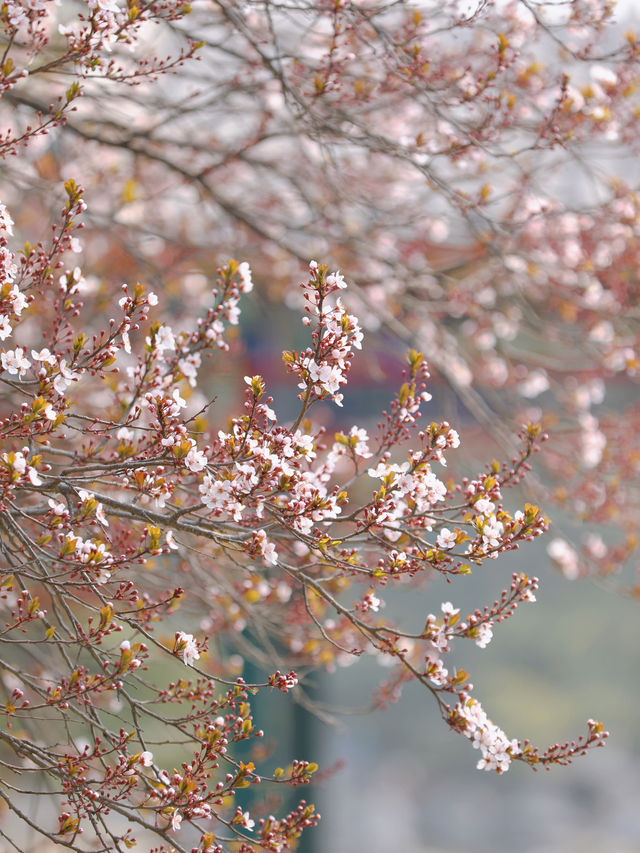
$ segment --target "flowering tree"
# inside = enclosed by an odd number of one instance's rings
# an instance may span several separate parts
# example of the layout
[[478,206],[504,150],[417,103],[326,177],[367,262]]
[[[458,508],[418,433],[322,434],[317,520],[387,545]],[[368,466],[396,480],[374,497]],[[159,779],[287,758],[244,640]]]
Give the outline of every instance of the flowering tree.
[[[6,617],[0,635],[5,717],[0,797],[17,818],[70,849],[124,850],[141,842],[155,850],[288,850],[317,821],[313,806],[253,817],[238,804],[237,790],[251,786],[304,786],[318,768],[296,759],[286,769],[242,761],[235,748],[255,740],[251,698],[257,689],[301,692],[310,666],[328,668],[346,656],[376,655],[393,662],[392,674],[376,693],[376,702],[396,700],[404,682],[417,680],[433,698],[446,725],[474,742],[480,768],[504,773],[514,760],[536,767],[565,763],[604,740],[606,731],[590,720],[586,736],[544,751],[509,737],[487,717],[465,673],[446,662],[454,639],[488,646],[493,629],[522,603],[535,601],[537,579],[518,574],[493,603],[463,616],[450,602],[426,605],[424,624],[410,626],[383,617],[383,590],[443,574],[451,580],[545,532],[548,521],[534,504],[514,510],[504,493],[529,473],[529,459],[547,437],[533,422],[522,428],[505,463],[492,461],[473,477],[444,482],[442,469],[460,441],[449,422],[429,422],[426,359],[411,347],[402,384],[374,431],[350,422],[332,436],[313,419],[319,407],[340,404],[366,326],[381,322],[411,339],[479,415],[504,434],[510,390],[528,400],[550,387],[562,405],[560,419],[570,442],[549,457],[570,486],[560,497],[579,512],[626,526],[638,503],[629,479],[637,455],[629,420],[598,418],[590,410],[603,400],[603,377],[635,374],[637,334],[632,267],[637,249],[635,188],[601,175],[587,155],[593,139],[617,153],[634,144],[636,43],[631,33],[621,48],[608,44],[608,4],[572,1],[564,17],[544,3],[481,4],[470,15],[455,4],[218,4],[215,11],[168,1],[138,5],[91,1],[82,7],[9,1],[0,7],[5,50],[0,64],[8,206],[0,206],[2,597]],[[263,286],[287,288],[300,277],[299,260],[330,253],[360,284],[348,288],[341,274],[313,261],[295,293],[309,337],[305,348],[282,353],[299,401],[297,417],[279,424],[261,376],[245,376],[243,408],[223,415],[203,366],[232,357],[230,331],[254,285],[248,261],[211,262],[211,233],[225,250],[247,257]],[[612,551],[589,539],[582,557],[562,538],[551,544],[553,558],[573,573],[623,560],[635,545],[629,538]],[[249,684],[228,670],[228,649],[237,642],[265,675],[261,683]],[[559,175],[585,167],[595,186],[582,200],[570,199]],[[58,814],[50,823],[35,820],[29,802],[53,792]],[[175,312],[166,310],[177,281],[184,299]],[[137,279],[167,287],[158,297]]]
[[[554,478],[551,498],[589,524],[590,535],[575,547],[558,538],[550,552],[568,575],[617,572],[635,551],[638,494],[634,483],[638,454],[635,405],[619,412],[608,386],[631,386],[637,379],[637,175],[638,47],[635,32],[615,22],[610,0],[573,0],[561,4],[539,0],[400,3],[219,2],[188,7],[175,3],[143,5],[96,2],[81,8],[69,3],[53,14],[45,2],[31,10],[18,3],[7,4],[3,102],[8,126],[1,151],[21,155],[5,161],[23,210],[38,215],[51,183],[73,176],[93,199],[85,233],[85,258],[103,282],[141,276],[202,298],[215,271],[210,235],[230,254],[246,258],[270,294],[280,299],[310,257],[330,257],[352,280],[349,304],[367,327],[383,326],[410,346],[427,352],[433,368],[504,446],[524,418],[540,419],[543,399],[554,446],[545,456]],[[614,540],[598,526],[618,525]]]

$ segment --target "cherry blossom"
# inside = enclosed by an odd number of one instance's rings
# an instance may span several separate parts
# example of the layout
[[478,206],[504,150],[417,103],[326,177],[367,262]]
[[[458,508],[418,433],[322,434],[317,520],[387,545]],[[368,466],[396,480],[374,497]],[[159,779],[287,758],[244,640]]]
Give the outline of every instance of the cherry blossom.
[[139,760],[142,765],[146,767],[152,766],[153,762],[153,753],[145,749],[139,756]]
[[518,742],[514,740],[509,740],[506,734],[489,720],[480,703],[473,699],[469,698],[457,705],[454,712],[460,715],[465,721],[464,734],[473,741],[473,746],[481,751],[482,756],[477,765],[478,769],[494,770],[500,773],[507,771],[514,758],[522,751]]
[[21,378],[24,376],[31,366],[31,362],[26,357],[22,347],[18,347],[14,350],[4,351],[0,353],[0,357],[2,368],[10,374],[17,375]]
[[[504,621],[535,600],[539,579],[518,573],[490,604],[465,612],[448,601],[433,605],[434,577],[455,585],[487,560],[504,560],[547,530],[554,501],[587,523],[576,547],[559,533],[548,545],[549,559],[568,577],[616,571],[633,556],[638,504],[636,412],[613,413],[610,379],[629,389],[640,375],[634,276],[638,263],[640,204],[634,178],[592,159],[590,149],[637,153],[637,38],[616,33],[607,2],[482,4],[463,21],[458,3],[383,4],[372,12],[355,3],[287,4],[286,12],[241,2],[213,8],[170,1],[142,5],[95,0],[81,7],[8,0],[0,16],[6,48],[0,73],[6,204],[0,204],[0,333],[3,380],[0,494],[3,552],[4,766],[30,770],[13,777],[5,805],[22,819],[46,795],[58,817],[32,830],[71,849],[185,848],[201,853],[291,849],[319,817],[307,800],[278,812],[278,790],[308,785],[319,768],[312,760],[286,757],[287,769],[268,765],[251,702],[257,691],[275,689],[307,703],[314,673],[373,659],[383,665],[372,703],[380,707],[399,700],[405,683],[417,684],[447,726],[473,743],[481,770],[562,765],[605,742],[607,731],[589,719],[586,736],[542,751],[511,738],[490,719],[458,664],[471,644],[486,650]],[[242,332],[245,305],[256,318],[280,301],[302,315],[302,327],[282,330],[290,387],[274,380],[270,357],[253,369]],[[347,417],[353,365],[369,391],[388,366],[395,372],[399,339],[410,348],[384,411]],[[468,452],[479,423],[495,446],[486,465],[461,456],[459,431],[438,415],[445,382],[478,424],[463,431]],[[410,627],[385,604],[400,585],[424,603],[424,621]],[[260,818],[260,797],[249,815],[237,794],[266,780],[274,796]],[[482,695],[493,716],[500,714],[497,698]],[[332,266],[305,259],[322,251]],[[626,536],[605,529],[614,518]]]
[[457,538],[456,534],[445,527],[438,533],[437,542],[438,547],[444,550],[447,550],[455,547]]
[[246,811],[242,813],[238,822],[248,830],[251,831],[255,828],[255,821],[251,819],[249,812]]
[[195,441],[191,440],[193,443],[185,458],[185,465],[191,472],[198,472],[205,469],[208,461],[206,455],[203,451],[199,451],[195,445]]
[[199,648],[192,634],[189,634],[181,631],[176,634],[175,647],[176,653],[181,654],[184,663],[188,666],[192,666],[196,660],[200,658]]
[[0,340],[6,340],[12,333],[12,327],[10,323],[9,318],[5,315],[0,315]]

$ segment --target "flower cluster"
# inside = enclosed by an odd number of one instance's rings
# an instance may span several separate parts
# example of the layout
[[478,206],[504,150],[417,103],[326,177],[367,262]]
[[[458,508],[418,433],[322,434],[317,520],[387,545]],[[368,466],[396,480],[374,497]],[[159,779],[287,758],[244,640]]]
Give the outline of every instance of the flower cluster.
[[484,710],[478,701],[469,697],[455,707],[453,714],[463,721],[463,733],[473,742],[473,746],[481,751],[482,757],[477,764],[477,769],[494,770],[499,773],[507,771],[513,759],[522,752],[521,747],[518,741],[508,739],[507,735],[488,718]]
[[299,397],[304,401],[305,409],[315,401],[328,398],[342,407],[343,394],[339,392],[340,387],[346,384],[354,349],[361,349],[363,337],[357,318],[348,313],[340,298],[333,300],[331,295],[347,286],[340,272],[328,273],[327,267],[312,260],[310,267],[310,280],[304,287],[305,313],[304,324],[312,326],[313,345],[300,353],[293,351],[283,353],[289,370],[301,379],[298,387],[303,390]]

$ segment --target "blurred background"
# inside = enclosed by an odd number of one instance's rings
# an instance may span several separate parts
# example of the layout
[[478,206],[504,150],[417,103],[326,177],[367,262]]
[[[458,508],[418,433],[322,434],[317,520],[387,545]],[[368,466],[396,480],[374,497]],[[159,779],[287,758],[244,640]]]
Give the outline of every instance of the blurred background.
[[[438,722],[436,710],[420,690],[408,687],[399,702],[385,712],[343,721],[343,730],[315,729],[324,763],[343,758],[344,766],[318,801],[323,817],[317,843],[308,850],[383,853],[395,849],[409,853],[485,851],[530,851],[534,853],[602,853],[640,850],[640,811],[636,802],[640,784],[638,705],[640,691],[638,675],[637,604],[588,582],[568,582],[551,570],[541,542],[496,562],[488,573],[452,590],[434,585],[422,602],[411,596],[396,604],[419,623],[425,612],[450,597],[456,607],[491,600],[515,569],[535,573],[542,579],[536,604],[519,609],[513,618],[495,630],[491,645],[485,650],[467,646],[459,651],[458,662],[469,672],[488,715],[512,737],[529,737],[540,747],[571,739],[581,732],[589,716],[604,722],[611,733],[607,746],[575,761],[572,766],[534,773],[517,762],[502,776],[475,770],[476,754],[469,742],[446,731]],[[325,686],[337,704],[367,700],[366,668],[356,667],[329,678]]]

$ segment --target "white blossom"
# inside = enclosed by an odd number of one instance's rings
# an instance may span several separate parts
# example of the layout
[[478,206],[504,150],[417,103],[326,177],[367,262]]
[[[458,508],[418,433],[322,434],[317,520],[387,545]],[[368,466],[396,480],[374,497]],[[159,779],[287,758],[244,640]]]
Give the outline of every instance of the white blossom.
[[381,600],[372,592],[369,592],[364,598],[363,602],[366,609],[374,612],[378,612],[382,604]]
[[474,641],[478,647],[483,648],[487,647],[493,636],[492,627],[493,623],[490,621],[481,624],[476,627],[476,634],[474,638]]
[[23,348],[18,347],[14,350],[10,350],[0,353],[0,359],[4,370],[13,375],[19,375],[21,378],[31,366],[31,363],[25,356]]
[[241,823],[247,830],[252,831],[255,826],[255,821],[251,819],[249,811],[245,811],[242,815],[242,819]]
[[59,373],[54,380],[53,384],[56,391],[62,396],[63,396],[71,382],[76,381],[80,378],[80,373],[70,370],[67,366],[66,360],[64,358],[59,361]]
[[[175,350],[176,347],[174,334],[170,326],[160,325],[155,335],[154,342],[155,351],[160,354],[167,350]],[[146,339],[147,345],[151,345],[151,340],[148,336]]]
[[178,360],[178,367],[189,383],[191,387],[195,387],[197,382],[198,370],[201,364],[201,357],[199,353],[192,353]]
[[466,722],[464,733],[473,743],[474,748],[480,749],[482,757],[477,764],[477,769],[495,770],[500,773],[508,770],[514,756],[518,755],[521,750],[516,740],[509,740],[506,734],[489,720],[480,703],[468,697],[464,702],[459,702],[455,709]]
[[51,353],[49,349],[45,347],[39,351],[33,350],[31,351],[31,355],[34,361],[40,361],[46,364],[52,365],[56,365],[56,360],[55,356]]
[[440,532],[437,538],[437,544],[440,549],[444,550],[448,550],[456,546],[456,534],[445,527]]
[[57,516],[61,516],[65,514],[66,510],[66,505],[62,502],[57,502],[52,499],[48,499],[48,504],[53,513]]
[[347,285],[344,278],[340,272],[336,270],[336,272],[329,274],[326,278],[326,284],[332,287],[336,287],[340,289],[345,289]]
[[257,541],[263,560],[268,564],[275,565],[277,564],[278,557],[276,549],[274,544],[268,540],[265,531],[261,529],[255,532],[254,536]]
[[208,463],[208,459],[205,453],[197,449],[194,441],[193,445],[185,458],[185,466],[191,471],[195,473],[199,472],[205,469]]
[[238,273],[241,280],[241,284],[240,288],[243,293],[249,293],[253,288],[252,275],[250,267],[247,262],[241,262],[238,267]]
[[13,235],[13,226],[14,222],[7,209],[5,205],[0,201],[0,227],[10,235]]
[[182,657],[184,663],[189,666],[193,665],[194,661],[198,660],[200,656],[197,644],[192,634],[189,634],[181,631],[176,635],[175,649]]
[[168,547],[172,550],[178,550],[179,548],[178,544],[175,542],[172,531],[168,530],[165,535],[165,542]]
[[16,285],[14,285],[8,295],[8,297],[12,302],[12,308],[15,315],[20,316],[28,301],[24,294],[20,291]]
[[474,503],[474,508],[478,512],[483,514],[487,516],[491,516],[494,512],[495,508],[495,504],[486,497],[482,497]]
[[8,317],[3,314],[0,317],[0,340],[4,340],[11,335],[13,330]]
[[140,762],[143,766],[148,767],[152,765],[153,759],[153,753],[147,750],[145,750],[140,754],[139,759]]

